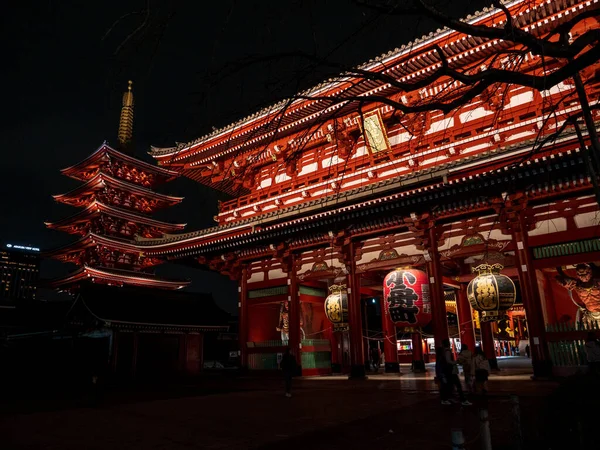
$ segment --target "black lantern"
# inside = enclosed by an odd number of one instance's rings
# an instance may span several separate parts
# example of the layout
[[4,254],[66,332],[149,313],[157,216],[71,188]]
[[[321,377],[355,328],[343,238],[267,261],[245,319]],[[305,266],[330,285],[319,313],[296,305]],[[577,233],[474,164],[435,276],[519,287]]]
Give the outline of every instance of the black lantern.
[[348,294],[346,289],[346,285],[332,285],[329,289],[331,293],[326,299],[324,303],[325,313],[327,317],[333,325],[333,331],[345,331],[349,329],[348,320]]
[[483,264],[478,266],[473,270],[479,274],[468,284],[467,291],[467,296],[472,308],[480,313],[480,321],[487,322],[502,320],[508,316],[504,313],[514,304],[516,297],[516,289],[512,280],[506,276],[499,273],[504,267],[499,264],[490,265],[488,264]]

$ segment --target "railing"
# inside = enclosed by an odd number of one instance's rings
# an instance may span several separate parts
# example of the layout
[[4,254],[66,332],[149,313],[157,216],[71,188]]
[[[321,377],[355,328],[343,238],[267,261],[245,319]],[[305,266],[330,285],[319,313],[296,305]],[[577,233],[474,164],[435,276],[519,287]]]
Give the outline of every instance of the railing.
[[278,360],[277,353],[252,353],[248,355],[248,366],[250,370],[278,370]]
[[546,327],[548,346],[552,363],[554,367],[572,368],[585,367],[587,364],[587,358],[585,350],[585,344],[586,334],[591,331],[598,331],[600,328],[596,322],[566,322],[568,323],[548,324]]
[[[279,340],[266,340],[268,341],[250,342],[246,343],[248,348],[273,349],[271,350],[256,351],[248,354],[248,367],[252,370],[278,370],[278,356],[283,352],[283,348],[289,345],[289,341]],[[331,342],[327,339],[305,339],[301,341],[303,348],[314,347],[318,347],[317,351],[302,351],[301,356],[302,369],[331,369]]]
[[289,345],[289,341],[279,340],[268,340],[266,341],[248,342],[247,345],[248,348],[257,348],[278,347],[284,347]]
[[587,322],[565,322],[567,323],[549,324],[546,327],[546,331],[550,333],[570,332],[579,331],[595,331],[600,330],[600,328],[596,322],[589,323]]
[[318,352],[310,352],[302,353],[301,357],[302,367],[304,369],[331,369],[331,353],[328,351],[320,351]]
[[327,339],[305,339],[301,341],[303,347],[306,346],[325,346],[330,349],[330,341]]
[[553,366],[558,367],[562,367],[587,366],[587,360],[585,350],[585,340],[576,340],[574,341],[567,341],[549,342],[548,345]]

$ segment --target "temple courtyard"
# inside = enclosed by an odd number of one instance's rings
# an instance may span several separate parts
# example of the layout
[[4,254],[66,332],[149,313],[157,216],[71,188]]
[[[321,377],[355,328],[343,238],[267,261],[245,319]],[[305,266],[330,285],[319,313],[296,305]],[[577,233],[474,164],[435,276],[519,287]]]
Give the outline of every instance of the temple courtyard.
[[[381,449],[451,449],[451,430],[463,429],[466,448],[481,449],[480,404],[468,407],[440,405],[431,369],[425,374],[413,374],[404,366],[402,375],[370,375],[367,381],[349,381],[341,377],[295,379],[292,399],[284,397],[281,380],[274,378],[235,378],[226,376],[203,379],[197,383],[174,387],[122,389],[108,389],[96,406],[85,399],[61,399],[60,395],[37,400],[0,402],[0,433],[3,449],[260,449],[344,449],[370,447]],[[584,429],[587,425],[573,420],[576,410],[565,411],[564,396],[558,395],[560,384],[554,380],[530,381],[529,359],[524,358],[500,358],[501,372],[491,376],[488,408],[493,448],[552,448],[548,442],[557,444],[575,428]],[[567,397],[578,397],[578,393],[569,393]]]

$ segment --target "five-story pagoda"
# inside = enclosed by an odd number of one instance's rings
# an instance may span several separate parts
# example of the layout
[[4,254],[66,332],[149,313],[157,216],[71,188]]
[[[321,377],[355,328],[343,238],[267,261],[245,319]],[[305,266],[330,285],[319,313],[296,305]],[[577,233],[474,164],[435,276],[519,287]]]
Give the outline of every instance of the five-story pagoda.
[[137,238],[161,238],[166,234],[183,230],[186,224],[172,224],[152,219],[149,215],[158,209],[178,204],[184,198],[165,195],[152,191],[157,185],[171,180],[178,176],[177,172],[154,166],[132,157],[133,111],[134,106],[131,80],[128,89],[124,94],[118,134],[119,150],[113,149],[105,142],[93,153],[81,162],[60,171],[65,175],[84,183],[68,193],[53,196],[56,201],[83,209],[69,217],[55,222],[45,222],[48,227],[80,236],[78,240],[66,246],[47,252],[46,255],[61,261],[77,264],[78,268],[66,276],[52,281],[50,286],[70,291],[80,286],[82,282],[89,282],[120,286],[127,285],[153,287],[165,289],[179,289],[187,285],[188,281],[164,279],[153,274],[153,268],[164,260],[147,256],[137,242]]

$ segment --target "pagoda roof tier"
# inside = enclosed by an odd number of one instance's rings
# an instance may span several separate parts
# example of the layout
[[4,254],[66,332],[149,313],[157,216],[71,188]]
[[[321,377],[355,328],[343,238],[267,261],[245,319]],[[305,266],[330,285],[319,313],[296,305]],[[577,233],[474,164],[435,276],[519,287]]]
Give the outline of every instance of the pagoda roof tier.
[[120,152],[112,148],[104,142],[95,152],[77,164],[61,170],[62,174],[81,181],[86,181],[94,177],[103,165],[111,161],[117,161],[135,168],[141,172],[145,172],[152,175],[151,180],[147,177],[143,181],[129,180],[132,182],[145,186],[150,187],[160,183],[169,181],[179,176],[178,172],[159,167],[145,162]]
[[110,268],[99,267],[95,268],[84,265],[68,275],[60,278],[49,281],[49,286],[53,288],[61,288],[75,285],[86,282],[120,286],[139,286],[173,290],[182,289],[192,282],[189,280],[177,280],[161,278],[153,274]]
[[74,206],[88,206],[95,198],[95,193],[105,187],[117,189],[133,194],[146,199],[155,201],[155,205],[149,206],[146,212],[150,213],[158,209],[178,204],[184,199],[181,197],[171,196],[155,192],[151,190],[130,182],[116,178],[100,170],[96,175],[78,187],[64,194],[52,195],[56,201]]
[[46,226],[49,228],[68,232],[72,234],[82,234],[78,231],[74,231],[74,226],[82,223],[86,223],[102,214],[105,214],[110,217],[125,220],[135,224],[145,225],[157,229],[161,236],[165,233],[183,230],[187,224],[172,224],[160,221],[116,207],[104,204],[95,200],[86,208],[71,216],[56,222],[45,222]]
[[[377,97],[389,97],[401,92],[385,80],[367,77],[359,82],[350,75],[341,75],[298,94],[294,100],[287,99],[195,140],[169,148],[152,147],[150,153],[161,165],[171,167],[196,181],[234,195],[239,194],[231,177],[223,177],[217,181],[203,173],[210,173],[217,160],[232,157],[255,160],[274,156],[275,144],[285,147],[292,136],[299,131],[308,129],[326,116],[344,117],[356,109],[356,105],[351,101],[333,104],[327,99],[331,97],[351,99],[376,93]],[[441,64],[433,46],[437,45],[444,54],[450,68],[457,69],[467,66],[510,47],[512,43],[465,35],[457,31],[444,28],[393,50],[357,68],[363,72],[380,72],[401,82],[415,82],[427,76]],[[530,2],[517,0],[506,5],[518,26],[529,30],[532,34],[540,36],[585,10],[584,5],[590,5],[587,0],[554,1],[537,1],[535,5]],[[506,17],[502,10],[495,8],[487,8],[468,17],[465,22],[476,25],[502,26]],[[423,95],[437,95],[437,87],[432,86]],[[324,139],[323,132],[314,131],[312,139]],[[438,85],[444,84],[445,80],[439,80]]]
[[62,260],[67,255],[71,253],[78,252],[84,249],[100,245],[116,250],[126,252],[139,254],[143,250],[137,245],[128,240],[105,236],[93,233],[89,233],[80,239],[61,247],[44,252],[44,256]]

